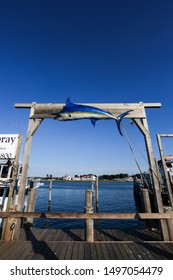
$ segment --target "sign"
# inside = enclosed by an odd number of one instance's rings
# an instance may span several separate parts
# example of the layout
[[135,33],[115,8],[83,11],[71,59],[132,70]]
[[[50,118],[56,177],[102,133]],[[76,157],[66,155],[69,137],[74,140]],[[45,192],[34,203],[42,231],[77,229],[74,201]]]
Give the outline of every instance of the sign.
[[19,134],[0,134],[0,159],[2,159],[15,158],[17,149],[18,142],[19,136]]

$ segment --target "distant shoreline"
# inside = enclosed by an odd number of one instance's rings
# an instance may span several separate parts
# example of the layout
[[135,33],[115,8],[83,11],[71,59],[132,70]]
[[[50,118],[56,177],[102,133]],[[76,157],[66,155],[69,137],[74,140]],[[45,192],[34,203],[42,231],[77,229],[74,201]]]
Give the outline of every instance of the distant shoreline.
[[[78,183],[83,182],[88,182],[92,183],[93,182],[97,182],[94,180],[95,181],[89,180],[64,180],[52,179],[52,181],[55,182],[80,182]],[[117,179],[111,180],[106,179],[102,180],[97,180],[100,182],[133,182],[133,180],[123,179]],[[42,179],[41,177],[41,181],[51,182],[50,181],[51,179]]]

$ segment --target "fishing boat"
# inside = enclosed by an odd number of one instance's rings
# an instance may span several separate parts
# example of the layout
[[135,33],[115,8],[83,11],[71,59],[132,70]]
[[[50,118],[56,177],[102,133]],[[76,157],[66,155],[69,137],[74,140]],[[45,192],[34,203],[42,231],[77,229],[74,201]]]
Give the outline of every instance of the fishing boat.
[[[4,159],[2,160],[1,158],[0,163],[0,211],[7,211],[9,206],[13,203],[13,206],[17,205],[18,201],[18,194],[20,185],[20,181],[22,169],[22,165],[20,163],[17,172],[17,176],[14,183],[12,178],[11,175],[12,175],[13,167],[9,160]],[[36,189],[44,185],[40,178],[39,178],[35,180],[32,178],[28,178],[25,190],[25,194],[23,206],[23,211],[26,211],[28,198],[29,191],[32,189]],[[14,184],[13,189],[12,198],[8,206],[9,196],[9,191],[12,183]],[[3,221],[3,219],[0,219],[0,227],[2,227]]]
[[[144,173],[140,174],[140,178],[134,177],[134,198],[136,203],[137,209],[141,212],[145,212],[145,209],[143,201],[143,189],[148,190],[148,191],[151,207],[152,212],[157,212],[155,207],[154,196],[153,184],[152,183],[150,172],[146,173]],[[154,174],[157,176],[159,184],[161,196],[162,198],[163,206],[167,207],[170,206],[170,200],[169,196],[167,183],[166,181],[164,168],[162,160],[158,160],[157,163],[156,161],[157,165],[158,174]],[[172,193],[173,191],[173,155],[169,156],[165,156],[164,158],[164,162],[166,167],[166,171],[168,175],[169,183],[171,187]]]
[[[165,156],[164,158],[167,171],[172,182],[173,176],[173,155],[169,156]],[[165,178],[163,165],[161,160],[160,160],[157,162],[158,164],[159,171],[164,185],[165,183]]]

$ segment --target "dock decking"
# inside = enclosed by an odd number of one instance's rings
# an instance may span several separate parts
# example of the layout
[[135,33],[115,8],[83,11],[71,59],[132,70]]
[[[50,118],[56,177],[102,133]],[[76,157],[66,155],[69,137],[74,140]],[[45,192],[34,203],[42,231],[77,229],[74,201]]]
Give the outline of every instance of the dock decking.
[[84,230],[80,229],[40,229],[34,228],[30,230],[21,229],[20,234],[20,241],[0,241],[0,260],[34,260],[32,259],[48,260],[52,259],[57,260],[173,260],[173,242],[165,242],[161,241],[159,235],[155,232],[144,230],[128,231],[116,229],[111,229],[95,230],[94,242],[86,242],[84,236]]

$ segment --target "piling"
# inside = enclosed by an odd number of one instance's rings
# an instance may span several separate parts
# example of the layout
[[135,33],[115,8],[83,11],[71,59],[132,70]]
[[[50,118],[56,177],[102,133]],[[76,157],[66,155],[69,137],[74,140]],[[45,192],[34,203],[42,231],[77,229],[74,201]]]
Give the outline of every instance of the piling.
[[[144,211],[145,213],[149,213],[153,212],[151,210],[151,205],[150,200],[149,193],[148,189],[144,188],[141,189],[143,204]],[[147,220],[146,223],[148,229],[151,229],[152,227],[152,220]]]
[[98,175],[96,178],[96,212],[98,212],[98,208],[99,196],[98,183]]
[[[173,219],[168,219],[166,220],[168,228],[168,229],[170,240],[171,241],[173,241]],[[165,206],[164,209],[165,214],[166,213],[173,212],[173,208],[168,206]]]
[[[7,241],[13,240],[14,231],[16,224],[16,219],[12,217],[8,217],[10,218],[5,219],[5,227],[3,227],[3,230],[1,238],[2,240]],[[13,205],[9,210],[11,212],[15,212],[16,210]]]
[[52,192],[52,175],[50,175],[50,180],[49,193],[48,207],[48,211],[50,211],[51,206]]
[[[29,190],[28,197],[26,211],[29,212],[34,212],[35,210],[36,201],[37,193],[37,189],[32,188]],[[27,222],[31,227],[33,223],[33,219],[32,217],[28,217],[27,220]]]
[[[88,242],[93,242],[94,240],[94,223],[93,219],[88,218],[87,220],[86,218],[85,225],[85,240]],[[90,214],[94,213],[93,212],[93,191],[91,190],[86,190],[85,197],[85,213]]]

